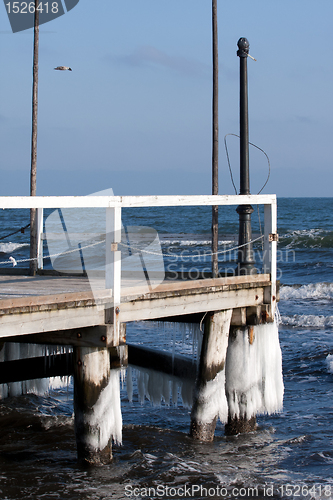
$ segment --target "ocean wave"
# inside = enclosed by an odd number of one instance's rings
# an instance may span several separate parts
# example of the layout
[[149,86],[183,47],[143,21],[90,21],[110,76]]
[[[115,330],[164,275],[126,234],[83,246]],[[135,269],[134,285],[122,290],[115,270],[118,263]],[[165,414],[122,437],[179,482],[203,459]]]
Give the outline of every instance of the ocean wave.
[[[188,247],[195,246],[210,246],[211,244],[211,239],[204,240],[200,239],[186,239],[177,238],[173,239],[162,239],[161,242],[163,247],[166,246],[190,246]],[[220,245],[231,245],[235,244],[235,240],[221,240],[217,243]]]
[[285,234],[279,235],[279,245],[288,248],[333,248],[333,231],[324,230],[319,228],[318,229],[314,229],[298,230],[290,231]]
[[324,283],[315,283],[299,286],[300,285],[290,286],[281,286],[280,293],[280,300],[301,299],[329,300],[333,300],[333,283]]
[[[318,328],[333,327],[333,316],[315,315],[302,315],[296,314],[292,316],[281,316],[281,321],[283,325],[295,327],[307,327]],[[332,357],[332,366],[333,364],[333,355]]]
[[328,355],[326,359],[326,362],[328,370],[331,373],[333,373],[333,355]]
[[29,243],[18,243],[8,242],[6,243],[1,243],[0,246],[0,252],[3,253],[9,254],[12,253],[20,248],[29,246]]
[[67,416],[63,415],[59,416],[42,416],[41,419],[41,424],[43,428],[43,429],[48,430],[55,428],[64,427],[72,427],[74,424],[74,412],[72,416]]

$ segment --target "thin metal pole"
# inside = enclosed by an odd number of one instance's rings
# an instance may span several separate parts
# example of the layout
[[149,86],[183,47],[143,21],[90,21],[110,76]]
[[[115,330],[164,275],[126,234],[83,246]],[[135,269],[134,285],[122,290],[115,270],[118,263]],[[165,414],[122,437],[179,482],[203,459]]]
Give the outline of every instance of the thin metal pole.
[[[250,195],[249,166],[249,127],[248,104],[248,90],[247,67],[247,60],[249,49],[249,41],[245,38],[238,39],[238,49],[237,54],[240,59],[240,195]],[[238,252],[238,262],[237,273],[246,275],[255,273],[252,243],[251,216],[254,208],[250,205],[241,205],[236,209],[239,216],[239,246],[241,246]]]
[[[33,65],[33,80],[32,103],[32,130],[31,153],[30,191],[30,196],[36,196],[36,181],[37,159],[37,128],[38,106],[38,68],[39,46],[39,13],[38,8],[39,0],[35,0],[34,38]],[[37,211],[33,207],[30,211],[30,259],[34,259],[30,261],[30,274],[35,276],[37,269]]]
[[[218,114],[218,38],[217,15],[217,0],[212,0],[212,31],[213,65],[213,88],[212,111],[212,118],[213,122],[212,127],[212,195],[218,195]],[[218,277],[218,257],[217,253],[218,249],[218,206],[212,206],[212,274],[213,278]]]

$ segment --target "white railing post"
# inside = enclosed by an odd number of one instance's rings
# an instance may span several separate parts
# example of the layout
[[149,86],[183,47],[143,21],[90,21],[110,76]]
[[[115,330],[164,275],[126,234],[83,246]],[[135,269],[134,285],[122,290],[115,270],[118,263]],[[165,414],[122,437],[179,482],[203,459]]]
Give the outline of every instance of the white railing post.
[[106,208],[106,248],[105,279],[105,287],[112,290],[112,297],[111,318],[109,313],[108,315],[108,319],[114,326],[114,345],[119,345],[120,319],[121,287],[121,252],[118,248],[118,245],[121,241],[121,207],[115,207],[113,208]]
[[37,270],[39,269],[43,269],[43,208],[37,208]]
[[271,315],[274,317],[276,306],[276,288],[277,266],[277,206],[276,201],[268,205],[264,204],[264,222],[265,226],[264,235],[264,244],[263,267],[263,272],[271,274],[271,285],[269,293],[269,297],[265,297],[265,302],[271,304]]

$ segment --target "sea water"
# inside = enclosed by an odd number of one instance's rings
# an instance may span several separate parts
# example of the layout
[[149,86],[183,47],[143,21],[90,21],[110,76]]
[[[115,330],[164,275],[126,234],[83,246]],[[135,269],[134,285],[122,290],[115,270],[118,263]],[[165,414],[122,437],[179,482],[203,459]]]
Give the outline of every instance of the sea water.
[[[279,336],[283,367],[283,409],[270,415],[264,414],[257,418],[258,429],[249,434],[226,438],[223,423],[218,422],[214,442],[209,444],[194,443],[189,437],[191,390],[190,381],[163,380],[155,374],[132,367],[118,374],[122,417],[122,444],[113,446],[114,460],[110,465],[88,469],[77,466],[73,421],[73,390],[71,381],[58,381],[48,393],[39,395],[31,393],[2,399],[0,403],[0,499],[85,499],[92,500],[134,498],[333,498],[333,214],[333,199],[278,199],[278,272],[281,285],[279,308],[280,317]],[[158,232],[164,255],[165,268],[171,275],[175,270],[192,274],[210,267],[209,247],[211,210],[203,207],[180,208],[175,209],[161,208],[123,211],[123,224],[151,227]],[[128,342],[146,345],[175,354],[185,354],[197,363],[197,351],[200,346],[200,328],[158,323],[141,322],[129,324],[127,328]],[[219,256],[220,270],[235,267],[238,224],[235,208],[219,209],[219,248],[227,251]],[[6,263],[11,255],[24,267],[19,261],[28,257],[29,232],[25,231],[0,241],[0,260]],[[7,210],[1,212],[1,237],[29,223],[29,211]],[[264,215],[253,208],[253,235],[260,235]],[[262,252],[260,241],[254,245],[257,268],[261,266]],[[51,266],[50,260],[45,259],[45,266]]]

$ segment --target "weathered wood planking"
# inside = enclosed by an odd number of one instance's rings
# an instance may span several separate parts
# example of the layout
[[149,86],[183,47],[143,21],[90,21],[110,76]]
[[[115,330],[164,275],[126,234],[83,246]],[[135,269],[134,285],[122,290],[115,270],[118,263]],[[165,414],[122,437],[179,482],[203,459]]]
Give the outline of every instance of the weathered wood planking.
[[[49,336],[50,332],[91,327],[105,324],[105,306],[112,303],[111,291],[104,289],[92,291],[88,289],[89,283],[86,278],[37,277],[24,280],[19,277],[1,277],[0,284],[4,298],[0,298],[0,338],[12,338],[18,336],[44,333]],[[120,307],[120,323],[149,319],[154,319],[218,310],[231,309],[262,305],[264,301],[264,290],[271,285],[269,274],[264,275],[242,276],[190,281],[164,282],[153,291],[147,293],[145,288],[126,282],[123,287]],[[63,290],[66,286],[72,291],[65,293],[50,293],[56,290]],[[108,340],[112,345],[118,345],[119,339]],[[7,296],[10,288],[12,296]],[[49,293],[45,295],[45,287]]]
[[166,295],[162,293],[160,297],[156,296],[152,298],[146,297],[141,299],[123,303],[120,308],[121,320],[125,322],[137,321],[151,319],[157,319],[163,317],[197,313],[201,312],[221,310],[259,305],[263,303],[264,292],[262,287],[243,288],[240,284],[237,289],[228,288],[228,289],[219,288],[218,290],[211,291],[208,289],[202,290],[198,289],[193,293],[189,293],[187,289],[179,293]]

